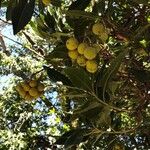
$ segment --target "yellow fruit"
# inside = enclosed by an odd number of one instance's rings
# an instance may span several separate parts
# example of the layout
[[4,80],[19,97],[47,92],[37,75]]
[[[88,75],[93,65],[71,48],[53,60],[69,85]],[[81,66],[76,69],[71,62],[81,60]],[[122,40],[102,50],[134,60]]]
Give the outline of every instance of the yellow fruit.
[[95,73],[97,71],[98,67],[97,63],[95,62],[97,61],[92,60],[88,60],[86,63],[86,70],[91,73]]
[[37,87],[38,91],[41,91],[39,92],[44,91],[45,86],[43,85],[45,84],[39,83]]
[[29,83],[30,87],[36,87],[38,83],[37,84],[37,80],[31,80]]
[[68,53],[68,55],[71,59],[75,59],[73,60],[77,59],[78,55],[78,54],[77,50],[73,51],[69,51]]
[[23,90],[22,86],[19,84],[14,88],[18,91],[18,92]]
[[68,50],[73,50],[77,49],[78,45],[78,40],[77,39],[72,37],[73,38],[69,38],[66,42],[66,46]]
[[32,88],[29,90],[29,94],[34,97],[36,97],[38,94],[38,90],[36,88]]
[[83,68],[86,64],[86,58],[84,56],[80,55],[79,57],[78,55],[77,62],[79,66],[83,66]]
[[20,95],[23,99],[25,97],[26,93],[26,91],[22,90],[20,91],[19,92]]
[[30,89],[30,87],[28,83],[24,82],[22,83],[21,84],[21,85],[24,90],[25,91],[29,91]]
[[47,7],[51,2],[51,0],[42,0],[43,4],[45,4]]
[[93,46],[96,50],[97,54],[102,48],[99,44],[93,44]]
[[97,52],[95,48],[93,47],[87,47],[84,52],[85,59],[86,58],[89,60],[91,60],[95,58],[97,54]]
[[80,43],[77,49],[79,54],[84,54],[84,52],[86,48],[87,46],[88,48],[88,44],[86,43]]
[[34,99],[30,94],[26,94],[25,99],[26,100],[33,100]]
[[103,24],[99,23],[95,23],[97,24],[94,24],[92,28],[92,32],[97,35],[99,35],[104,32],[105,32],[105,26],[104,28]]
[[108,34],[105,32],[104,32],[99,35],[100,39],[104,42],[108,39]]

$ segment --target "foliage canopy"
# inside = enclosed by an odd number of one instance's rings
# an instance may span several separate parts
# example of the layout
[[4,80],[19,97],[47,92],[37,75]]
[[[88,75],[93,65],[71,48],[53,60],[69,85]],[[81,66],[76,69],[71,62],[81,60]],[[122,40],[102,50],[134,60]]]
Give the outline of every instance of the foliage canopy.
[[[136,149],[145,150],[150,149],[150,50],[150,2],[147,0],[79,0],[72,1],[66,0],[53,0],[49,1],[45,0],[1,0],[1,8],[5,14],[6,20],[1,19],[1,21],[12,25],[14,34],[22,40],[20,44],[7,47],[3,43],[1,47],[0,56],[0,72],[2,76],[11,75],[10,85],[5,87],[0,97],[0,149],[36,149],[90,149],[129,150]],[[45,85],[45,90],[43,95],[32,101],[27,101],[14,89],[18,84],[33,79],[37,79]],[[78,44],[86,43],[79,51]],[[68,46],[66,40],[73,38]],[[1,33],[1,43],[4,36]]]

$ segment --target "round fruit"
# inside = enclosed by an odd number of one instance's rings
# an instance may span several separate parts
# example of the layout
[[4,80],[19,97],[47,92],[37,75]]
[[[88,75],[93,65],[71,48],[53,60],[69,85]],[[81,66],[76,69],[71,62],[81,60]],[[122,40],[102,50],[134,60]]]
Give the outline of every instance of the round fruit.
[[18,92],[23,90],[22,86],[20,84],[15,87],[15,88]]
[[92,60],[88,60],[86,63],[86,70],[91,73],[95,73],[97,71],[98,67],[97,63],[95,62],[97,61]]
[[103,48],[98,44],[93,44],[93,47],[96,49],[97,53]]
[[25,97],[26,93],[26,91],[22,90],[20,91],[19,92],[20,95],[23,99]]
[[29,94],[34,97],[36,97],[38,94],[38,92],[36,88],[32,88],[29,90]]
[[73,38],[69,38],[66,42],[66,46],[68,50],[73,50],[77,49],[78,45],[78,40],[77,39],[72,37]]
[[26,94],[25,99],[26,100],[33,100],[34,99],[30,94]]
[[97,35],[99,35],[105,31],[105,29],[103,25],[104,24],[99,23],[95,23],[97,24],[94,24],[92,28],[92,32]]
[[108,38],[108,34],[106,32],[102,32],[104,33],[101,33],[99,37],[100,37],[100,38],[104,43]]
[[68,53],[68,55],[71,59],[75,59],[73,60],[77,59],[78,55],[78,54],[77,50],[73,51],[69,51]]
[[51,2],[51,0],[42,0],[43,4],[45,4],[47,7]]
[[29,91],[30,89],[30,85],[29,87],[28,83],[24,82],[22,83],[21,84],[21,85],[24,90],[25,91]]
[[37,84],[37,80],[31,80],[29,83],[30,87],[36,87],[38,83]]
[[43,92],[45,87],[44,84],[40,83],[39,83],[37,87],[38,91],[42,92],[42,90]]
[[81,55],[82,56],[78,56],[77,61],[78,65],[84,67],[86,64],[86,58],[85,57]]
[[86,48],[87,46],[88,48],[88,44],[86,43],[80,43],[77,49],[79,54],[84,54],[84,52]]
[[95,48],[93,47],[87,47],[85,51],[84,52],[85,59],[86,58],[89,60],[91,60],[95,58],[97,54],[97,52]]

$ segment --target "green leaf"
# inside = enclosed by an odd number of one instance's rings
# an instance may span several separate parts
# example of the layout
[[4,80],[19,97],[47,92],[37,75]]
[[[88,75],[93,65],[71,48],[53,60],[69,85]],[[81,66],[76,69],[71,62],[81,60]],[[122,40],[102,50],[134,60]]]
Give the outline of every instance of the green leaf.
[[19,2],[14,8],[12,12],[12,18],[13,30],[14,34],[16,34],[25,27],[30,20],[34,11],[35,1],[36,0],[28,0],[30,1],[24,0],[19,0]]
[[135,78],[141,82],[146,82],[144,83],[149,82],[150,82],[150,71],[143,70],[139,70],[135,69],[132,68],[130,71],[135,77]]
[[60,145],[64,145],[65,147],[65,149],[72,147],[73,145],[80,144],[80,143],[85,141],[88,133],[92,130],[89,129],[73,129],[63,134],[55,143],[56,144]]
[[126,49],[123,49],[122,52],[120,52],[118,56],[112,61],[109,67],[104,74],[102,80],[103,94],[103,99],[105,99],[105,93],[107,86],[109,82],[112,78],[117,72],[124,58],[128,52],[130,50]]
[[69,7],[69,10],[83,10],[88,6],[91,1],[92,0],[76,0],[76,1],[72,3]]
[[72,113],[75,115],[80,114],[88,112],[93,109],[99,107],[101,107],[101,104],[95,101],[91,98],[92,99],[86,102],[84,103],[86,104],[84,104],[79,108]]
[[49,77],[53,82],[61,81],[64,85],[71,86],[72,84],[70,80],[69,81],[68,77],[65,76],[65,75],[58,71],[52,68],[46,67],[48,66],[44,66],[42,67],[46,70]]
[[62,45],[63,46],[58,46],[55,48],[54,49],[47,57],[46,60],[56,58],[68,58],[68,49],[67,51],[66,46]]
[[65,68],[64,71],[65,73],[71,81],[74,86],[80,89],[91,91],[92,87],[92,83],[89,76],[84,69],[80,68],[75,68],[71,67],[69,68]]
[[138,4],[143,4],[147,5],[149,1],[150,0],[131,0],[134,2]]

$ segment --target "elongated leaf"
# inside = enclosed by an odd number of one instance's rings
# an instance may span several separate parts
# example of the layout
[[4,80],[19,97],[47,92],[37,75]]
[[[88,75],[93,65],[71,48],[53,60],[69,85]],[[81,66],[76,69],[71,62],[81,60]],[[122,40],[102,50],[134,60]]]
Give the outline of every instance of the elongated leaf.
[[66,49],[66,46],[59,46],[57,47],[48,55],[46,59],[49,60],[47,59],[58,58],[67,58],[68,56],[67,52],[69,51]]
[[92,87],[92,84],[88,74],[86,73],[84,69],[80,68],[75,68],[72,67],[64,69],[65,74],[66,74],[71,81],[74,86],[80,88],[78,89],[82,89],[86,90],[91,91]]
[[128,52],[129,50],[128,49],[124,49],[111,63],[110,66],[104,74],[103,78],[102,79],[103,93],[103,99],[105,99],[105,94],[106,88],[108,84],[108,83],[114,75],[115,75],[119,68],[124,58]]
[[30,20],[32,16],[34,9],[35,4],[35,0],[29,0],[31,1],[23,0],[19,0],[19,3],[14,8],[12,12],[12,18],[13,30],[14,34],[16,34],[25,27]]
[[101,104],[95,101],[94,102],[92,98],[92,101],[88,101],[79,108],[80,109],[75,110],[73,114],[76,115],[76,114],[80,114],[88,112],[93,109],[101,106]]
[[74,145],[79,144],[82,142],[84,142],[86,140],[87,134],[92,130],[88,129],[75,129],[71,130],[63,134],[55,143],[56,144],[60,145],[64,145],[66,149]]
[[42,67],[46,70],[49,77],[53,82],[61,81],[64,85],[71,86],[72,84],[68,77],[65,76],[65,75],[58,71],[52,68],[46,67],[48,66],[44,66]]
[[84,10],[89,4],[91,0],[77,0],[70,5],[69,10]]

